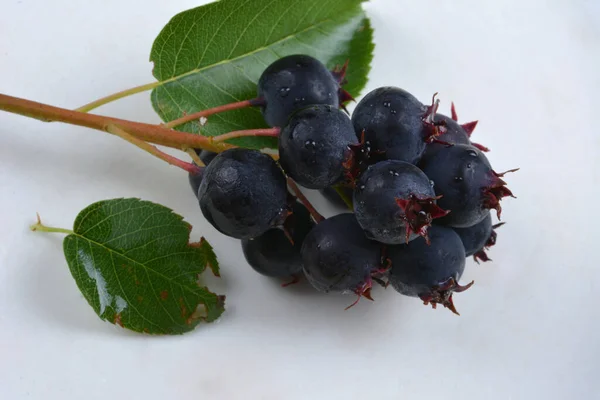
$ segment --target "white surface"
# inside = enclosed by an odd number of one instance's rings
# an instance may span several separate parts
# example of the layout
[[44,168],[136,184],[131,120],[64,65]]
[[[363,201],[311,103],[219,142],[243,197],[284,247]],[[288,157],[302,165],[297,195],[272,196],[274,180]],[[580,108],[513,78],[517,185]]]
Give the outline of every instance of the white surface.
[[[349,312],[342,311],[350,299],[315,294],[301,288],[284,289],[252,272],[245,264],[237,241],[221,237],[203,220],[184,174],[103,133],[65,125],[43,123],[0,112],[0,399],[366,399],[558,399],[595,397],[600,355],[598,310],[598,231],[599,137],[593,108],[600,89],[600,7],[592,1],[419,1],[375,0],[366,7],[376,29],[376,53],[369,89],[384,85],[402,86],[424,100],[439,90],[444,113],[454,99],[462,120],[481,119],[474,138],[492,149],[491,160],[497,170],[522,167],[506,179],[518,198],[503,201],[506,226],[500,230],[498,244],[490,253],[495,262],[478,266],[469,261],[464,280],[476,279],[475,287],[454,298],[462,316],[423,307],[417,300],[376,289],[374,303],[363,301]],[[78,291],[63,259],[60,235],[33,234],[27,230],[37,211],[49,225],[69,227],[79,210],[99,199],[136,196],[168,205],[195,225],[193,236],[206,235],[219,254],[223,270],[222,288],[228,296],[228,310],[218,324],[202,326],[183,337],[147,337],[129,333],[99,320]],[[154,37],[173,14],[203,3],[196,0],[86,0],[2,0],[0,16],[0,92],[71,108],[116,91],[152,81],[148,55]],[[158,122],[146,93],[103,107],[97,112],[143,121]],[[317,201],[324,213],[333,211]]]

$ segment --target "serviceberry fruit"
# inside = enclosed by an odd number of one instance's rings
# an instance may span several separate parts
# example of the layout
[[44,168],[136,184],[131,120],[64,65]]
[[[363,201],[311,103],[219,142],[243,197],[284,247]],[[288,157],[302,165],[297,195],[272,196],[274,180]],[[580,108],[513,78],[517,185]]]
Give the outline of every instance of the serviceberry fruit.
[[456,232],[449,228],[440,226],[432,226],[429,231],[430,245],[422,238],[418,238],[406,244],[387,247],[387,255],[391,262],[391,269],[389,275],[389,281],[396,291],[404,295],[421,298],[426,305],[430,303],[434,309],[439,303],[458,315],[451,296],[455,292],[461,292],[469,288],[473,282],[461,287],[458,282],[463,273],[465,265],[465,252],[460,238]]
[[302,272],[302,260],[300,252],[304,239],[315,224],[308,211],[302,204],[295,202],[292,207],[292,213],[285,222],[287,233],[282,229],[274,228],[253,239],[243,239],[241,242],[244,256],[251,267],[259,273],[266,276],[283,278],[293,276]]
[[261,108],[263,116],[268,125],[278,127],[285,125],[288,119],[293,112],[310,105],[316,104],[329,105],[334,108],[338,108],[340,104],[339,96],[340,82],[318,59],[305,55],[291,55],[279,59],[267,67],[260,77],[258,84],[258,97],[262,102]]
[[271,157],[256,150],[234,148],[223,152],[216,156],[204,170],[204,175],[198,191],[199,204],[205,217],[217,230],[226,235],[240,239],[246,239],[259,236],[271,228],[281,225],[290,213],[286,180],[281,170]]
[[356,183],[353,198],[354,209],[358,222],[369,238],[387,244],[397,244],[413,240],[419,235],[427,238],[427,230],[433,219],[443,217],[448,213],[436,205],[435,193],[430,180],[420,169],[409,163],[393,160],[379,162],[369,167],[361,176]]
[[421,165],[424,173],[433,181],[436,195],[442,196],[437,203],[441,208],[451,211],[448,215],[435,221],[445,225],[462,228],[469,227],[483,220],[488,214],[488,210],[495,209],[499,218],[501,214],[500,200],[504,197],[513,195],[501,178],[505,173],[516,171],[512,170],[502,173],[496,173],[492,168],[486,156],[479,150],[472,146],[461,144],[451,146],[441,149],[425,159]]
[[351,121],[345,113],[339,109],[326,105],[313,105],[298,111],[292,115],[280,134],[279,141],[279,147],[280,163],[285,172],[300,185],[313,189],[323,189],[339,182],[344,178],[345,172],[350,169],[353,158],[353,152],[350,146],[359,143],[353,131]]
[[[197,174],[189,173],[188,174],[189,183],[194,194],[194,196],[198,197],[198,190],[204,176],[203,171]],[[203,163],[206,165],[210,164],[210,163],[218,153],[211,152],[206,150],[197,151],[196,152]],[[194,162],[193,163],[194,165],[198,165]]]
[[383,270],[381,245],[367,238],[352,213],[343,213],[327,219],[317,224],[305,238],[301,251],[305,275],[310,283],[319,291],[327,293],[340,293],[344,294],[353,293],[371,299],[370,292],[372,285],[372,275],[379,274]]
[[381,87],[367,94],[358,104],[352,114],[352,122],[358,139],[365,133],[365,140],[371,144],[373,150],[383,152],[386,158],[413,163],[417,163],[426,147],[425,139],[433,127],[425,121],[432,108],[422,104],[419,100],[405,90],[394,87]]
[[489,214],[480,222],[468,228],[454,228],[455,231],[461,239],[465,249],[466,257],[472,256],[476,262],[483,261],[491,261],[486,252],[491,246],[495,245],[497,238],[497,233],[494,231],[505,223],[501,223],[493,225],[491,214]]

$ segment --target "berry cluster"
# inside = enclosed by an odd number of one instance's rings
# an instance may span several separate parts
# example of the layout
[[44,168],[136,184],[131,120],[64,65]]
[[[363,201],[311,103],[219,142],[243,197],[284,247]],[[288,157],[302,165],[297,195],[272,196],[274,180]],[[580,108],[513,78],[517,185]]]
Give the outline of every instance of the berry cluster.
[[[442,305],[457,313],[452,300],[453,293],[467,290],[473,284],[459,285],[468,255],[487,262],[486,249],[497,241],[490,210],[495,209],[499,219],[501,212],[500,199],[513,195],[502,179],[504,174],[495,172],[484,153],[489,149],[471,142],[470,136],[477,122],[458,125],[454,106],[450,117],[437,113],[438,101],[426,106],[405,90],[394,87],[383,87],[370,92],[359,102],[350,119],[343,104],[353,98],[344,90],[346,65],[331,72],[319,61],[303,54],[279,59],[265,70],[258,83],[258,96],[253,105],[260,106],[266,123],[279,129],[279,160],[255,150],[236,148],[216,154],[203,151],[198,154],[206,166],[200,174],[189,176],[204,215],[215,228],[224,234],[241,240],[244,254],[250,266],[263,275],[282,278],[304,276],[319,291],[330,293],[351,293],[371,299],[372,282],[391,286],[401,294],[421,298],[425,304]],[[338,192],[350,197],[354,210],[324,220],[306,201],[300,203],[288,190],[288,185],[296,183],[307,188],[321,190],[327,197],[339,202]]]

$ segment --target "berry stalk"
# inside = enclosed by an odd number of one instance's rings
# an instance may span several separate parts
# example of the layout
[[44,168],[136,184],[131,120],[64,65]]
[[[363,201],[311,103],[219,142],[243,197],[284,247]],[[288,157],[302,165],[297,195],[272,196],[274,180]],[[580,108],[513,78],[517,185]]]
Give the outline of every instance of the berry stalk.
[[163,127],[171,129],[191,121],[198,120],[216,114],[228,111],[250,107],[256,106],[261,104],[262,100],[260,99],[251,99],[223,105],[204,110],[191,114],[182,116],[182,117],[174,120],[167,123],[163,124]]
[[313,218],[317,223],[321,222],[325,219],[314,207],[302,192],[295,182],[291,178],[287,178],[287,183],[288,185],[294,193],[297,198],[307,209],[310,213]]
[[141,149],[168,163],[168,164],[179,167],[189,173],[196,175],[200,174],[203,170],[201,168],[193,164],[183,161],[162,151],[155,146],[139,139],[131,135],[115,125],[108,125],[106,130],[110,133],[120,137]]

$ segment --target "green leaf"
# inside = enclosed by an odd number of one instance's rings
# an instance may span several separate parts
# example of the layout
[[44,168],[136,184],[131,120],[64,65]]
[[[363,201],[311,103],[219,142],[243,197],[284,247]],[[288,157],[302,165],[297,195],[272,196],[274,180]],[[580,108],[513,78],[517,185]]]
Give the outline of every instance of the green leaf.
[[73,233],[66,237],[63,244],[65,256],[72,274],[80,290],[100,318],[134,331],[155,334],[180,334],[191,330],[202,320],[209,322],[218,318],[224,310],[224,296],[218,296],[198,284],[198,277],[209,264],[218,274],[218,265],[211,247],[204,239],[195,244],[189,244],[190,225],[166,207],[137,199],[114,199],[91,204],[79,214],[74,224]]
[[[151,97],[154,108],[164,121],[170,121],[185,115],[216,106],[256,97],[256,84],[262,72],[270,63],[286,55],[302,53],[316,57],[331,68],[349,61],[347,90],[356,97],[366,84],[373,50],[371,26],[361,7],[362,0],[222,0],[217,2],[180,13],[167,24],[154,42],[150,58],[154,63],[153,75],[163,83],[154,89]],[[221,134],[235,130],[266,127],[258,108],[226,112],[210,117],[205,127],[194,121],[181,126],[177,129],[210,136]],[[255,137],[231,140],[233,144],[254,148],[273,147],[276,143],[275,139]]]

